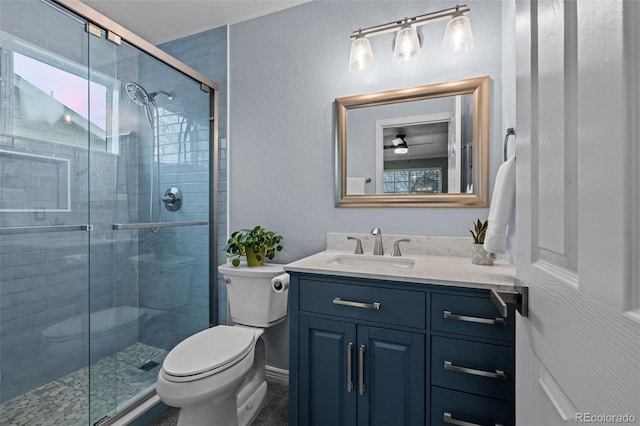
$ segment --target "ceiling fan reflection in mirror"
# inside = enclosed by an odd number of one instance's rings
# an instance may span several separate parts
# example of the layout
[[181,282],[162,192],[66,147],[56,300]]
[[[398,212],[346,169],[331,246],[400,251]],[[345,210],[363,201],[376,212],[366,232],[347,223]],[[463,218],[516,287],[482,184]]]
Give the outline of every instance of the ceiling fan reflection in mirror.
[[[406,136],[405,134],[397,134],[395,138],[391,141],[392,145],[383,146],[384,149],[394,149],[394,153],[402,155],[403,154],[407,154],[409,151],[409,146],[405,140]],[[412,143],[411,146],[424,145],[430,145],[436,142],[425,142],[423,143]]]

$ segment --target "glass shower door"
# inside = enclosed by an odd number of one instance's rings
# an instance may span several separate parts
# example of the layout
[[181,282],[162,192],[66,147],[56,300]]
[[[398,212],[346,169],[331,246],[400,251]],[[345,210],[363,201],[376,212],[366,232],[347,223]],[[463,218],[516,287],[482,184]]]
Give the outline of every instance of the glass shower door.
[[91,134],[91,146],[101,148],[90,150],[89,202],[92,230],[90,240],[91,260],[89,298],[90,318],[89,335],[90,357],[90,417],[93,422],[122,413],[154,391],[157,375],[165,356],[178,342],[209,326],[209,197],[210,93],[202,91],[200,85],[167,65],[103,30],[97,29],[89,39],[90,104],[92,121],[100,128]]
[[90,120],[87,106],[89,83],[86,53],[88,37],[82,20],[44,2],[4,2],[0,3],[0,157],[0,352],[0,424],[42,424],[46,421],[71,425],[88,423],[88,353],[89,232],[90,224],[88,205],[89,140],[87,136]]

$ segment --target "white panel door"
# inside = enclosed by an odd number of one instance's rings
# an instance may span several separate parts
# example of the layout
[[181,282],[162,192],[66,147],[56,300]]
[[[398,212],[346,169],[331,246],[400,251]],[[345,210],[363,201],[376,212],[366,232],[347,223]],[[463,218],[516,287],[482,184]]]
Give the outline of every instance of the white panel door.
[[516,415],[518,425],[550,426],[580,423],[620,424],[631,419],[640,425],[640,380],[639,249],[639,143],[638,74],[640,2],[617,0],[590,0],[572,1],[550,0],[517,0],[517,217],[517,277],[529,290],[529,316],[517,318],[517,378]]

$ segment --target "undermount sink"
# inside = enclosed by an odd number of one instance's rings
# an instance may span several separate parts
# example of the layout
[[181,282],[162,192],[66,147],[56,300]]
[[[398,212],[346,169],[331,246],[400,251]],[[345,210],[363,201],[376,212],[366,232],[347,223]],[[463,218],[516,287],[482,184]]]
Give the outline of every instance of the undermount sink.
[[398,257],[365,255],[349,254],[340,254],[330,258],[325,261],[329,264],[335,264],[347,266],[389,267],[397,269],[410,269],[414,267],[415,263],[414,259]]

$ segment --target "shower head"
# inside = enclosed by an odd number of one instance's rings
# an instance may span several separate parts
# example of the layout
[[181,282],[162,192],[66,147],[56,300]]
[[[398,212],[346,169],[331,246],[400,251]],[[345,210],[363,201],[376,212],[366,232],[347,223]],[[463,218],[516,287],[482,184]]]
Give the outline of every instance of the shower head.
[[174,100],[174,93],[161,90],[156,91],[149,94],[139,83],[130,82],[125,85],[126,91],[131,100],[137,104],[144,107],[151,128],[154,129],[153,116],[151,111],[150,104],[156,108],[156,114],[157,112],[157,106],[155,102],[155,97],[159,94],[163,94],[167,96],[169,100]]
[[133,82],[128,82],[125,87],[128,95],[135,103],[141,106],[147,106],[149,103],[151,98],[144,88],[138,84]]

